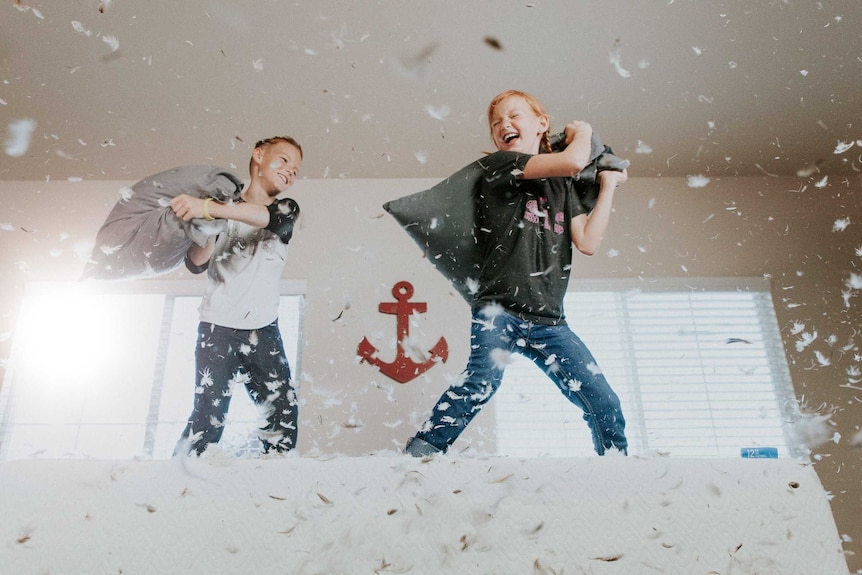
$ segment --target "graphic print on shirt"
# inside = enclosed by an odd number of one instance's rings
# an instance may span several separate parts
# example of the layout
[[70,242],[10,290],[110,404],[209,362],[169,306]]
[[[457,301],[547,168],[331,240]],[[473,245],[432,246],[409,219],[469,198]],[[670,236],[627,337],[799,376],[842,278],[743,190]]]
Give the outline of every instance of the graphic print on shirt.
[[558,235],[562,235],[564,232],[563,224],[565,217],[563,212],[556,212],[553,217],[553,225],[548,212],[548,200],[546,196],[542,196],[537,199],[531,199],[526,202],[524,217],[525,221],[540,225],[546,230],[552,231]]

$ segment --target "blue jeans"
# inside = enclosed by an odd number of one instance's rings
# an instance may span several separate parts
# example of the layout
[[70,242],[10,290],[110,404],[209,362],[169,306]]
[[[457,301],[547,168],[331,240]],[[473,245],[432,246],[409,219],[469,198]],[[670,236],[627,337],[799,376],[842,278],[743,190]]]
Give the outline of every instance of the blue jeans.
[[446,451],[498,389],[503,377],[507,353],[518,353],[530,359],[549,376],[568,400],[584,411],[583,417],[591,430],[595,451],[602,456],[607,449],[615,448],[625,453],[627,449],[624,420],[619,399],[599,369],[590,351],[568,326],[551,326],[531,323],[504,312],[488,319],[477,313],[473,317],[471,332],[471,354],[459,383],[452,385],[440,398],[434,407],[431,416],[408,446],[407,451],[414,455],[423,455],[437,451]]
[[264,451],[287,451],[295,447],[297,436],[297,398],[291,379],[291,374],[278,325],[277,321],[260,329],[246,330],[227,328],[204,322],[199,323],[196,350],[196,383],[193,410],[173,455],[185,455],[193,451],[200,455],[211,443],[218,443],[222,435],[231,399],[231,385],[242,381],[250,397],[266,416],[266,423],[260,434]]

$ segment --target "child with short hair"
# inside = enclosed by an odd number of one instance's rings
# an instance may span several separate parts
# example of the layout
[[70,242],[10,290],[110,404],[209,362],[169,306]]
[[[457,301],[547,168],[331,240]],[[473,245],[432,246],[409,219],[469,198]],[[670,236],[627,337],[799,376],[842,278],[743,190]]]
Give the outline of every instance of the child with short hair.
[[231,384],[242,382],[256,406],[263,410],[267,421],[260,433],[264,452],[284,452],[295,448],[297,435],[297,397],[278,325],[279,285],[299,208],[294,199],[276,197],[293,185],[302,161],[302,147],[291,137],[276,137],[258,142],[253,150],[249,168],[251,179],[238,202],[224,203],[208,198],[203,199],[185,194],[175,197],[170,204],[174,213],[185,221],[198,218],[227,220],[227,230],[202,246],[195,244],[187,251],[186,266],[194,273],[208,272],[207,286],[201,305],[196,351],[196,383],[193,409],[174,455],[202,454],[209,445],[220,442],[230,401]]

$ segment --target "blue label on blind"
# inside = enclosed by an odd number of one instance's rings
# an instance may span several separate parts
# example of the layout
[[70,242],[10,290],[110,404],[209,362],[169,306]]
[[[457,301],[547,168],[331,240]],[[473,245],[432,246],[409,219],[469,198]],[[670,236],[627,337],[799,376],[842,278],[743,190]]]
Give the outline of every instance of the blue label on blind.
[[778,458],[778,450],[774,447],[747,447],[741,449],[741,456],[744,458]]

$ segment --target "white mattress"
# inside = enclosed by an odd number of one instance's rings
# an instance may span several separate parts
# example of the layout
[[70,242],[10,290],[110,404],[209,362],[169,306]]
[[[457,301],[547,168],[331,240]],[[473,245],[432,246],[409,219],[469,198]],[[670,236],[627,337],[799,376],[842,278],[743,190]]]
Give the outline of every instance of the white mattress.
[[3,575],[44,574],[210,574],[227,573],[300,574],[448,573],[541,574],[848,574],[825,492],[812,467],[790,460],[694,460],[663,458],[514,459],[444,456],[424,461],[397,454],[323,460],[297,456],[269,459],[230,459],[218,457],[184,461],[13,461],[0,464],[0,571]]

